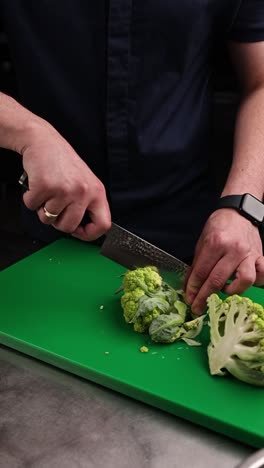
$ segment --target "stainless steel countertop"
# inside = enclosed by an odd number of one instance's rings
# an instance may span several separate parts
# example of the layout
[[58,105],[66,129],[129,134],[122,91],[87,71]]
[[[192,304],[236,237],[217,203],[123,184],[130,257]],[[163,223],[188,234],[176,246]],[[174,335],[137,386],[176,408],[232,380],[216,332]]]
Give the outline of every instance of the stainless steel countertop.
[[172,468],[234,468],[255,450],[198,426],[77,377],[4,347],[0,345],[0,468]]

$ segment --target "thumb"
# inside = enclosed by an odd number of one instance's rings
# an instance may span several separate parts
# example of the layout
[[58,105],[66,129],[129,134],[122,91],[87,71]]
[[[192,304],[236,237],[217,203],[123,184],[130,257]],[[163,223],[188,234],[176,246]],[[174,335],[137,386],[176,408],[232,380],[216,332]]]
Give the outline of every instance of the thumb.
[[255,285],[258,286],[264,286],[264,258],[263,256],[259,256],[256,262],[256,278]]

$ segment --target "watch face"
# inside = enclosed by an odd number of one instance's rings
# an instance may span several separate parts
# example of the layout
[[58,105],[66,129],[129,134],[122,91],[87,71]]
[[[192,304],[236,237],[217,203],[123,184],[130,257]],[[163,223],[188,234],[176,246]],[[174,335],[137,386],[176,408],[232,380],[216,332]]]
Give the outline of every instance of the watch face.
[[248,194],[246,194],[243,199],[242,206],[243,211],[258,222],[262,222],[264,217],[264,205],[258,200],[252,196]]

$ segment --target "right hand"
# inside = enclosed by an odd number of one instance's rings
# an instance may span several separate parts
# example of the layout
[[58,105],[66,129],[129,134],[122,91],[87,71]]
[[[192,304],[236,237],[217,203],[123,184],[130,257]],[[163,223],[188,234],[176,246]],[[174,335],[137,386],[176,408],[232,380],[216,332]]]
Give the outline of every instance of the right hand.
[[[28,175],[29,189],[23,196],[26,207],[37,212],[41,223],[50,224],[57,229],[85,241],[92,241],[104,234],[111,227],[111,216],[104,186],[100,181],[62,136],[48,123],[37,122],[31,128],[30,135],[21,152],[23,157],[23,166]],[[55,221],[46,216],[43,209],[44,205],[50,213],[59,214]],[[83,226],[79,226],[87,210],[91,222]]]

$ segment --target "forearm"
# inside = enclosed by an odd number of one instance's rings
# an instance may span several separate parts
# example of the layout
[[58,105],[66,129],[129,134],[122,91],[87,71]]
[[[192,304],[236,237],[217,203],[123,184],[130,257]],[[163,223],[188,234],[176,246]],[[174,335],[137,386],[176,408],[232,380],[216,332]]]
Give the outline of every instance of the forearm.
[[36,133],[42,128],[48,127],[50,129],[54,128],[43,119],[34,114],[21,105],[11,97],[0,92],[0,147],[12,150],[22,155],[25,147],[30,143]]
[[263,199],[264,187],[264,85],[258,87],[244,98],[239,109],[235,129],[234,142],[233,159],[230,172],[223,190],[222,195],[250,193],[260,199]]

